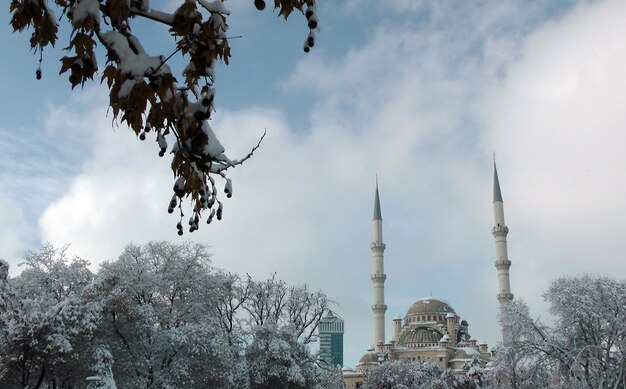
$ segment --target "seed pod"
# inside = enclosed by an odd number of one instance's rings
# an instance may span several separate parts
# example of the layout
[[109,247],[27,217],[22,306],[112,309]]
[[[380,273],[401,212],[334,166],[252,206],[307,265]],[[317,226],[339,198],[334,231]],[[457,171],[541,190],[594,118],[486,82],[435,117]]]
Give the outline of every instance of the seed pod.
[[232,197],[232,182],[230,178],[227,178],[224,190],[228,198]]
[[179,177],[176,181],[174,185],[173,190],[177,196],[182,198],[184,196],[185,192],[185,180],[183,177]]
[[207,219],[207,224],[210,224],[211,223],[213,218],[215,214],[215,209],[213,209],[210,214],[208,218]]
[[264,0],[254,0],[254,4],[257,9],[257,10],[261,11],[265,9],[266,5]]

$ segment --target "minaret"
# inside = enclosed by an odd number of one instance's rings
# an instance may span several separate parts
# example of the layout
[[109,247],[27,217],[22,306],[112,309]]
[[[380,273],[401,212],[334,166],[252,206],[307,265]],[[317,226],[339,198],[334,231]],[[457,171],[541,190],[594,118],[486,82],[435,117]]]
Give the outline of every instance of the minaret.
[[[513,300],[513,295],[510,291],[509,269],[512,263],[508,258],[507,245],[506,238],[509,230],[505,223],[504,216],[503,202],[499,182],[496,166],[494,161],[494,189],[493,198],[494,220],[494,226],[492,230],[495,239],[496,251],[496,258],[495,265],[498,274],[499,292],[496,297],[501,304]],[[503,333],[503,340],[506,342],[507,335]]]
[[374,345],[378,351],[385,342],[385,314],[387,307],[384,302],[384,284],[386,277],[384,270],[384,257],[385,244],[383,243],[382,220],[378,188],[378,183],[376,182],[375,198],[373,220],[373,240],[371,244],[371,248],[373,257],[373,273],[371,277],[373,285],[374,298],[372,308],[374,323]]

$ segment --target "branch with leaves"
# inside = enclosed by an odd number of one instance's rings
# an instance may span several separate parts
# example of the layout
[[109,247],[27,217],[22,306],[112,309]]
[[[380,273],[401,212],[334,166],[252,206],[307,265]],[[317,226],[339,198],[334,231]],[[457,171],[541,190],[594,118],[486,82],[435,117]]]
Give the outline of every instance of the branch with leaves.
[[[54,46],[58,38],[58,22],[67,22],[71,27],[68,46],[64,50],[71,54],[62,57],[60,74],[67,73],[72,88],[92,80],[98,71],[96,50],[99,45],[106,50],[106,64],[100,80],[109,87],[109,105],[114,118],[129,126],[141,141],[153,135],[162,158],[168,151],[172,154],[171,168],[174,174],[173,194],[167,212],[179,211],[178,234],[183,235],[183,201],[188,198],[191,204],[189,232],[197,230],[204,211],[209,213],[206,222],[222,218],[223,204],[219,197],[215,176],[225,181],[223,190],[227,197],[232,197],[232,181],[225,176],[227,170],[241,164],[252,156],[266,134],[244,159],[230,159],[209,123],[214,108],[215,88],[215,63],[220,60],[228,64],[231,53],[227,35],[229,12],[222,0],[181,0],[182,4],[172,14],[150,8],[149,0],[10,0],[11,24],[14,31],[33,30],[30,42],[31,47],[41,58],[44,48],[50,45]],[[175,47],[170,55],[150,55],[142,46],[140,37],[133,34],[132,24],[140,18],[165,25],[175,41]],[[296,10],[304,15],[309,32],[304,44],[304,51],[309,52],[314,45],[318,21],[316,0],[274,0],[274,7],[285,20]],[[178,52],[188,63],[176,76],[166,62]],[[254,0],[255,7],[259,10],[265,9],[265,0]],[[38,80],[43,75],[40,66],[36,73]],[[61,13],[58,20],[53,8]]]

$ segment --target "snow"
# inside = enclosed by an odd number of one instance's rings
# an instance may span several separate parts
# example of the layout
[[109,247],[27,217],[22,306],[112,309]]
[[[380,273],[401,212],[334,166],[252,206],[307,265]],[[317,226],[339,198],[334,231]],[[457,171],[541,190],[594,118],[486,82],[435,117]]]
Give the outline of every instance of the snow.
[[99,0],[79,0],[76,4],[72,10],[72,18],[74,22],[82,21],[88,17],[93,18],[98,24],[100,17],[100,4]]
[[132,79],[128,79],[124,81],[124,82],[120,88],[120,89],[118,93],[118,98],[122,99],[125,98],[130,95],[131,92],[136,83],[136,80]]
[[202,123],[201,129],[205,134],[209,138],[206,147],[205,145],[204,153],[212,158],[221,160],[225,157],[224,162],[230,162],[223,154],[225,149],[216,136],[208,122],[205,119]]
[[463,347],[459,349],[462,350],[463,350],[467,356],[479,356],[481,355],[480,352],[475,349],[471,347]]
[[226,15],[230,15],[230,11],[225,7],[223,1],[221,0],[215,0],[211,2],[207,2],[206,0],[198,0],[199,3],[206,9],[210,12],[213,13],[217,13]]
[[128,40],[124,35],[116,31],[109,31],[102,34],[102,38],[106,43],[117,55],[120,61],[119,68],[122,72],[142,79],[147,74],[156,74],[171,73],[170,69],[167,65],[163,64],[161,57],[151,56],[147,55],[141,48],[140,54],[135,54],[130,47]]

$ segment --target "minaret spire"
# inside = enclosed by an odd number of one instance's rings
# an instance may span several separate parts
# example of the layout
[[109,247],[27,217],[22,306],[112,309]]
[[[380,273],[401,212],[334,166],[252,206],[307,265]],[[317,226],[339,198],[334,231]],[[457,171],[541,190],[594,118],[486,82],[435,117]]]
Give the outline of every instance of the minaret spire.
[[[493,198],[494,220],[494,225],[492,232],[495,239],[496,253],[496,258],[495,265],[498,275],[499,292],[496,297],[501,304],[513,300],[513,295],[510,290],[509,270],[511,262],[508,258],[507,243],[506,238],[508,234],[509,230],[505,223],[504,216],[503,202],[494,156],[494,189]],[[507,334],[503,333],[503,341],[506,342],[508,338]]]
[[496,164],[494,158],[494,181],[493,196],[493,200],[494,202],[498,201],[503,202],[500,186],[497,171]]
[[378,181],[376,177],[376,183],[375,198],[374,205],[373,220],[382,220],[381,210],[380,205],[379,193],[378,186]]
[[373,284],[373,302],[372,309],[374,324],[374,344],[377,350],[380,350],[385,342],[385,315],[387,308],[384,302],[384,284],[386,277],[384,270],[384,255],[385,245],[383,242],[382,219],[379,194],[378,185],[378,181],[376,178],[376,184],[374,204],[373,225],[373,239],[371,246],[373,261],[373,274],[370,276]]

